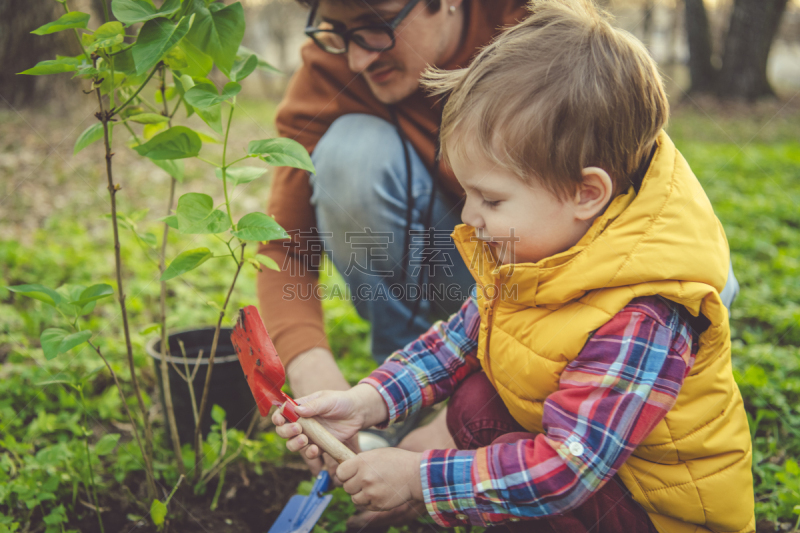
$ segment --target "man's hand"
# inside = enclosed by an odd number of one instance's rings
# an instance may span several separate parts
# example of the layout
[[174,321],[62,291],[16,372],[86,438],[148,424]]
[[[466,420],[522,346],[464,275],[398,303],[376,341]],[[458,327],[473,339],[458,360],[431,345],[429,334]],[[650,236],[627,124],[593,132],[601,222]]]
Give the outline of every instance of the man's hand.
[[346,492],[351,495],[353,503],[360,508],[373,511],[381,511],[393,509],[412,501],[423,501],[423,496],[419,469],[422,454],[393,448],[385,448],[365,452],[341,464],[336,471],[336,477],[341,481]]
[[[309,418],[314,417],[335,437],[341,441],[346,442],[354,438],[361,429],[380,423],[388,417],[388,411],[379,393],[370,385],[358,385],[346,392],[334,391],[322,391],[297,400],[298,406],[295,411],[298,415]],[[276,411],[272,418],[279,436],[288,440],[287,447],[290,451],[303,451],[303,457],[312,460],[321,456],[321,450],[314,444],[310,444],[307,436],[303,434],[299,423],[287,423],[284,417]]]

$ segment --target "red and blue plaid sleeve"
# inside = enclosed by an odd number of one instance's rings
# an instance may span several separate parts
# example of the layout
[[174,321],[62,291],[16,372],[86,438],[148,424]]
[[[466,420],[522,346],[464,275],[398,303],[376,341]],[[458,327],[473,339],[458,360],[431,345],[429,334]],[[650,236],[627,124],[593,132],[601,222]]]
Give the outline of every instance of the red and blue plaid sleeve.
[[672,407],[693,361],[695,351],[689,326],[674,307],[655,298],[642,298],[633,301],[592,336],[576,359],[567,366],[560,379],[560,389],[546,398],[543,418],[544,434],[509,444],[497,444],[471,451],[437,450],[425,452],[421,465],[423,491],[428,510],[439,525],[450,527],[466,524],[486,525],[563,513],[579,506],[612,477],[635,449]]
[[453,314],[447,322],[438,321],[424,334],[401,350],[397,351],[382,365],[361,382],[369,384],[376,388],[383,398],[388,408],[390,422],[401,420],[421,408],[435,404],[449,397],[460,382],[480,367],[476,357],[480,317],[474,298],[469,298],[457,313]]

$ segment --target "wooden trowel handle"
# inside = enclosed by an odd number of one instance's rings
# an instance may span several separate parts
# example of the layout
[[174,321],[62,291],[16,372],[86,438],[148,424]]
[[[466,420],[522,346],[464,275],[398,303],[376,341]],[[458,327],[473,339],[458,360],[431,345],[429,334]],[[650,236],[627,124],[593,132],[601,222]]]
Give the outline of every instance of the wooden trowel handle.
[[324,451],[330,455],[339,463],[343,462],[356,456],[356,454],[335,437],[314,418],[304,418],[300,417],[297,421],[310,441],[317,445]]

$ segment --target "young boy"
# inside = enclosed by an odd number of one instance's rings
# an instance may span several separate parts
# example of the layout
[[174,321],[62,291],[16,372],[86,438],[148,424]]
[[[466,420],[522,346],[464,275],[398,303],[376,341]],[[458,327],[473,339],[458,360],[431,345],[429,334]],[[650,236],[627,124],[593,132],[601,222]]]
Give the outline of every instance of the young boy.
[[[588,0],[531,2],[531,16],[486,47],[466,70],[430,73],[428,86],[448,97],[441,130],[442,149],[466,193],[462,221],[452,237],[477,282],[477,291],[447,323],[439,322],[348,392],[322,392],[302,400],[298,415],[315,416],[343,441],[365,427],[394,422],[421,408],[450,398],[447,426],[460,450],[431,450],[421,454],[395,449],[372,450],[340,465],[335,473],[356,505],[375,511],[423,500],[431,516],[442,526],[504,524],[513,531],[754,532],[750,437],[741,396],[731,374],[729,318],[719,296],[728,275],[728,242],[707,198],[687,164],[663,130],[669,109],[657,68],[644,47],[629,34],[613,28]],[[273,418],[288,447],[315,458],[320,450],[277,413]]]

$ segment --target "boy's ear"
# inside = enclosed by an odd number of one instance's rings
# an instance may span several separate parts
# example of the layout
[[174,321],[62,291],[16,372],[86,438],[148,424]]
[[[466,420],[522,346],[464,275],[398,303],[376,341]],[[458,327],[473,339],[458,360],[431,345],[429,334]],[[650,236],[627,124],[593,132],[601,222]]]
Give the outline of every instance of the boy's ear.
[[575,196],[575,216],[580,220],[590,220],[602,213],[612,197],[613,191],[613,185],[609,174],[604,170],[598,167],[587,167],[582,170],[582,174],[583,180]]

